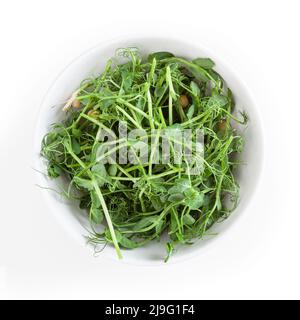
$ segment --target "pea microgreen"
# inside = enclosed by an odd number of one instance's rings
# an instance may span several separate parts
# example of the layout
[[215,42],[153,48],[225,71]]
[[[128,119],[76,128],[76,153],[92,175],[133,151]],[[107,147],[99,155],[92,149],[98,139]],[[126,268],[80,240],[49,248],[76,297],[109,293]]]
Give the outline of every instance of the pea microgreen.
[[[133,249],[143,246],[156,239],[166,241],[167,261],[175,251],[177,245],[190,243],[205,236],[212,225],[227,217],[236,206],[239,195],[239,187],[233,172],[237,165],[236,154],[242,152],[244,142],[242,137],[234,128],[233,123],[246,124],[247,116],[242,112],[240,118],[233,115],[234,102],[232,93],[223,80],[214,69],[214,62],[208,58],[197,58],[191,61],[167,52],[154,52],[143,60],[138,50],[130,48],[118,50],[118,55],[126,59],[125,63],[114,63],[113,59],[109,60],[103,73],[96,77],[85,80],[64,107],[67,113],[65,121],[53,125],[43,140],[41,153],[48,163],[48,174],[50,178],[67,177],[69,184],[69,190],[76,190],[80,195],[80,208],[84,209],[91,225],[90,243],[112,243],[116,250],[118,257],[122,258],[120,248]],[[138,144],[139,139],[124,140],[117,138],[118,146],[99,138],[99,129],[110,130],[117,134],[120,122],[126,123],[128,130],[140,129],[145,131],[147,136],[151,137],[151,129],[161,130],[170,128],[201,129],[204,134],[204,150],[203,169],[199,175],[190,175],[185,162],[178,164],[170,162],[156,164],[154,152],[150,153],[150,160],[146,164],[139,161],[132,163],[106,163],[99,161],[99,148],[106,150],[101,159],[108,158],[117,150]],[[155,135],[151,140],[157,146],[159,142],[159,135]],[[138,155],[130,154],[138,160]]]

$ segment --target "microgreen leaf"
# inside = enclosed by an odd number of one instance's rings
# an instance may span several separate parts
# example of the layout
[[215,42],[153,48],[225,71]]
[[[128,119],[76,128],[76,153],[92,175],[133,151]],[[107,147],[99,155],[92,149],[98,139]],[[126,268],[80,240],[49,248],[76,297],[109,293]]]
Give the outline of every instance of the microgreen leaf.
[[185,196],[186,196],[184,201],[187,206],[191,209],[195,210],[199,208],[203,205],[204,198],[204,194],[200,192],[194,188],[190,188],[184,191]]
[[207,58],[198,58],[193,60],[193,63],[205,69],[212,69],[215,65],[213,61],[211,59]]
[[195,112],[195,106],[193,105],[191,105],[188,110],[187,115],[188,119],[192,119]]
[[75,154],[78,155],[81,151],[81,147],[79,143],[75,137],[73,137],[72,140],[72,148]]
[[90,191],[93,190],[93,185],[91,180],[81,178],[77,176],[76,175],[73,179],[74,183],[79,187],[84,188]]
[[184,215],[183,220],[184,224],[189,225],[193,225],[195,223],[195,219],[189,214],[185,214],[187,215]]
[[152,61],[155,57],[156,60],[160,60],[173,57],[175,56],[171,53],[169,52],[165,52],[161,51],[163,52],[157,52],[153,53],[148,56],[148,61]]
[[200,89],[198,85],[193,81],[191,81],[190,86],[191,89],[194,96],[200,96]]
[[98,225],[101,224],[104,218],[103,212],[100,208],[96,208],[96,207],[92,205],[90,209],[90,215],[93,222]]

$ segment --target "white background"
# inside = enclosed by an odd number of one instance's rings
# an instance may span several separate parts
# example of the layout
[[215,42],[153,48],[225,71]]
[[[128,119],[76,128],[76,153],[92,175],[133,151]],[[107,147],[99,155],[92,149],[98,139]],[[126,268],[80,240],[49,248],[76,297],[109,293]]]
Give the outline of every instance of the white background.
[[[299,91],[300,55],[299,33],[300,29],[299,1],[248,1],[154,0],[109,1],[73,0],[15,1],[1,1],[0,10],[0,192],[0,298],[32,298],[163,299],[277,299],[300,298],[300,249],[299,171],[300,97]],[[237,224],[210,251],[184,263],[154,267],[138,267],[115,261],[92,257],[90,251],[74,242],[54,218],[41,197],[41,192],[34,184],[31,162],[34,131],[37,114],[42,98],[58,73],[73,59],[89,48],[104,40],[144,30],[148,32],[161,30],[192,39],[208,47],[229,64],[246,83],[254,95],[257,106],[261,110],[265,140],[265,165],[260,186],[254,200]]]

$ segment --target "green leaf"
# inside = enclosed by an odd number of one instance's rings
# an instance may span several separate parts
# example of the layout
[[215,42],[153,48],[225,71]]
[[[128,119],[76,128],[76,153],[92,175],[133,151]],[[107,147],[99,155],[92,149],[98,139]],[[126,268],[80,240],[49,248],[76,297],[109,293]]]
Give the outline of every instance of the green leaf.
[[100,200],[97,194],[93,189],[90,193],[91,200],[92,204],[95,208],[99,208],[101,205]]
[[178,229],[178,223],[176,217],[177,211],[172,211],[171,214],[170,227],[169,234],[171,234],[175,233]]
[[119,242],[122,247],[129,249],[133,249],[139,247],[139,244],[136,242],[130,239],[123,235],[120,239]]
[[209,58],[197,58],[193,60],[193,63],[205,69],[212,69],[215,65],[215,63]]
[[102,163],[98,163],[92,167],[91,170],[94,174],[104,177],[107,175],[107,172],[104,164]]
[[157,234],[160,234],[163,230],[165,226],[165,220],[161,219],[163,220],[160,220],[158,224],[156,225],[155,230]]
[[160,199],[161,198],[155,195],[152,195],[150,198],[150,200],[154,209],[156,210],[160,210],[163,209],[164,205]]
[[159,193],[163,193],[167,191],[166,187],[164,185],[164,180],[156,179],[152,181],[151,182],[151,189],[156,192]]
[[179,202],[183,200],[184,200],[185,197],[184,196],[182,193],[174,193],[170,195],[168,199],[168,201],[173,202]]
[[104,184],[108,182],[108,177],[106,169],[104,164],[100,162],[99,162],[91,168],[91,170],[96,179],[98,184],[100,187],[104,185]]
[[191,105],[188,110],[187,115],[188,119],[192,119],[195,112],[195,105]]
[[94,188],[93,184],[91,180],[81,178],[77,176],[76,175],[73,179],[74,183],[79,187],[86,189],[90,191],[94,189]]
[[155,89],[154,93],[155,97],[159,98],[160,97],[166,92],[167,85],[165,84],[162,86],[157,86]]
[[200,89],[198,85],[193,81],[191,81],[190,86],[190,87],[192,91],[193,95],[199,97],[200,95]]
[[82,132],[81,130],[76,128],[72,128],[72,133],[74,137],[79,138],[81,136]]
[[133,226],[133,230],[136,231],[144,229],[150,226],[158,221],[159,217],[160,216],[148,216],[150,217],[145,217],[143,218]]
[[209,81],[210,79],[207,74],[208,73],[206,70],[195,63],[191,62],[181,58],[175,58],[171,60],[173,60],[177,62],[182,66],[197,79],[202,81],[205,82]]
[[72,148],[73,152],[77,155],[80,154],[81,150],[80,144],[79,143],[75,137],[73,137],[71,141],[72,143]]
[[195,210],[199,208],[203,205],[204,198],[204,194],[193,188],[188,188],[184,193],[186,197],[184,201],[184,202],[190,209]]
[[90,216],[93,222],[97,224],[101,224],[104,218],[104,216],[103,212],[101,208],[98,208],[93,205],[92,205],[90,209]]
[[190,187],[190,182],[189,180],[184,178],[179,178],[181,179],[177,179],[174,183],[174,186],[170,188],[169,188],[168,192],[170,195],[184,192],[186,189]]
[[[139,247],[139,244],[131,239],[127,237],[118,230],[115,230],[116,237],[119,244],[123,247],[127,249],[133,249]],[[108,229],[106,229],[105,233],[106,237],[110,242],[111,240],[111,235]]]
[[215,81],[217,81],[221,79],[220,75],[215,71],[212,69],[206,71],[208,71],[208,72]]
[[183,220],[184,224],[189,225],[193,225],[195,223],[195,219],[189,214],[185,214],[187,215],[184,215]]
[[116,164],[112,164],[109,166],[108,173],[110,176],[116,176],[118,171],[118,168]]
[[155,58],[157,60],[162,60],[168,58],[174,57],[174,55],[172,53],[168,52],[160,51],[162,52],[157,52],[153,53],[148,56],[148,61],[150,62]]
[[61,168],[58,166],[54,164],[49,164],[48,169],[48,176],[51,178],[56,178],[60,176],[62,172]]
[[140,96],[137,102],[136,107],[142,110],[144,110],[146,102],[146,99],[142,96]]
[[126,93],[127,92],[129,91],[131,87],[133,82],[134,74],[131,72],[127,70],[125,70],[121,72],[122,77],[122,81],[123,87]]
[[208,99],[207,106],[210,107],[214,107],[216,106],[220,108],[224,107],[228,102],[227,97],[224,97],[226,96],[219,94],[217,94]]

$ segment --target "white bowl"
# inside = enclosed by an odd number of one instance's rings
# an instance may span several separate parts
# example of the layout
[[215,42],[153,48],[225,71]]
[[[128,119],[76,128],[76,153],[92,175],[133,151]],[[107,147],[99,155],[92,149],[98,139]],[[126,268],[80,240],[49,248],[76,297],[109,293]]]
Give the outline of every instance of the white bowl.
[[[236,110],[245,110],[249,116],[249,125],[244,135],[246,140],[245,149],[241,159],[247,163],[239,171],[238,180],[241,187],[241,194],[239,206],[226,221],[214,225],[211,232],[219,234],[207,239],[198,241],[193,245],[179,248],[170,260],[171,263],[187,258],[199,253],[213,245],[217,245],[225,231],[229,230],[230,225],[237,221],[253,197],[259,178],[263,160],[263,140],[259,114],[246,87],[241,79],[228,68],[225,63],[212,53],[196,43],[190,43],[184,40],[159,37],[138,37],[134,38],[121,39],[101,44],[85,53],[74,61],[59,75],[43,100],[36,129],[34,151],[34,168],[45,173],[45,165],[39,154],[42,139],[49,129],[50,124],[63,119],[64,114],[61,110],[62,103],[68,99],[82,80],[90,76],[99,74],[103,69],[107,60],[115,54],[116,49],[127,47],[138,47],[142,54],[158,51],[169,51],[177,55],[188,58],[205,57],[211,57],[216,62],[216,69],[223,77],[228,85],[233,91],[236,103]],[[46,190],[41,190],[48,205],[57,219],[73,237],[83,245],[87,244],[84,236],[88,233],[85,228],[85,220],[81,211],[78,206],[61,199],[53,192]],[[166,249],[162,243],[154,242],[145,247],[132,250],[123,250],[124,261],[145,265],[162,264]],[[50,181],[44,174],[37,173],[38,185],[57,188],[57,181]],[[117,259],[114,248],[108,245],[102,252],[99,259],[106,257]]]

